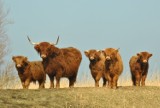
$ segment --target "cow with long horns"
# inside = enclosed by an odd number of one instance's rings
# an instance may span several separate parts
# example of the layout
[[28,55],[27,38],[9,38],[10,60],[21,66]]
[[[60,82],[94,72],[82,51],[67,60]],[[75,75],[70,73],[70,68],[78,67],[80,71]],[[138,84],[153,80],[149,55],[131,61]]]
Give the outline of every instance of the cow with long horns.
[[73,87],[76,80],[78,71],[82,58],[81,52],[77,49],[72,47],[64,48],[59,48],[54,45],[56,45],[58,44],[59,38],[58,36],[56,44],[47,42],[34,43],[28,38],[29,42],[34,45],[35,50],[39,53],[41,58],[42,58],[42,61],[45,71],[48,75],[50,79],[50,88],[54,88],[54,78],[56,78],[56,88],[59,88],[60,86],[60,78],[63,77],[67,77],[69,80],[69,87]]

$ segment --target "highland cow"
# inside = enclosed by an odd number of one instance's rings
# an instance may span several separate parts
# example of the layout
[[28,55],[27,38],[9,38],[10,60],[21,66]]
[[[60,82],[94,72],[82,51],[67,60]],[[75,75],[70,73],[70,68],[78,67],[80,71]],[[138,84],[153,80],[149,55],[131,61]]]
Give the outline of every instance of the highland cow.
[[84,52],[86,56],[86,58],[87,56],[90,62],[89,66],[91,73],[92,76],[95,82],[95,87],[99,87],[99,81],[102,77],[103,79],[103,86],[106,86],[106,81],[107,81],[105,77],[104,76],[104,71],[105,73],[104,68],[105,70],[104,63],[105,59],[102,53],[100,52],[102,51],[94,50],[93,49],[91,50],[84,51]]
[[136,86],[140,86],[140,82],[141,82],[141,86],[145,86],[145,81],[148,73],[149,63],[148,64],[149,58],[153,55],[147,52],[140,52],[139,54],[138,52],[136,56],[132,56],[129,62],[130,70],[132,78],[133,85]]
[[34,45],[35,50],[39,53],[41,58],[42,58],[42,61],[45,71],[48,75],[50,79],[50,88],[54,88],[54,76],[56,79],[56,88],[59,88],[60,86],[60,79],[61,77],[65,77],[69,79],[69,87],[73,87],[76,80],[78,71],[82,58],[81,52],[77,49],[72,47],[64,48],[59,48],[55,46],[58,43],[59,37],[58,38],[56,44],[51,43],[47,42],[34,43],[30,41],[30,40],[28,37],[29,41]]
[[28,88],[30,84],[30,82],[32,82],[36,83],[37,80],[39,84],[39,88],[45,88],[45,86],[46,74],[45,74],[43,66],[41,61],[34,61],[32,62],[28,61],[27,57],[21,56],[13,56],[12,59],[15,62],[15,66],[18,72],[18,74],[22,84],[22,86],[24,89],[28,89]]
[[120,55],[118,51],[119,51],[118,49],[108,48],[106,48],[106,49],[102,51],[105,57],[105,73],[104,75],[108,82],[108,87],[111,88],[116,89],[117,87],[117,85],[118,79],[121,74],[123,70],[123,63]]

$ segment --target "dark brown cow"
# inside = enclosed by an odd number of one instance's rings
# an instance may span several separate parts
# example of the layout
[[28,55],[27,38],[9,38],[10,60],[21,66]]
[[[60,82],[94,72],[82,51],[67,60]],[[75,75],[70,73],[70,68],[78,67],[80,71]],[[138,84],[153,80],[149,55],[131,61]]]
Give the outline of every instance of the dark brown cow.
[[104,55],[106,59],[105,62],[105,78],[106,78],[108,82],[108,86],[109,88],[113,88],[116,89],[117,87],[117,82],[119,77],[123,70],[123,63],[120,55],[118,51],[118,49],[110,48],[106,48],[103,52]]
[[21,81],[23,88],[29,89],[28,88],[30,84],[30,82],[32,82],[36,83],[37,80],[39,84],[39,88],[44,88],[45,86],[46,74],[45,74],[43,66],[41,61],[35,61],[31,62],[27,60],[27,57],[21,56],[13,56],[12,59],[15,63],[15,66],[18,72],[19,77]]
[[105,64],[104,66],[105,59],[104,55],[100,52],[102,51],[95,50],[94,49],[90,50],[84,51],[85,54],[88,58],[90,62],[89,66],[91,73],[92,76],[95,81],[95,87],[99,87],[99,81],[102,77],[103,79],[103,86],[106,86],[106,81],[107,81],[105,77],[104,78],[104,74],[105,70],[104,72],[105,66],[104,68]]
[[[50,88],[54,88],[54,76],[56,79],[56,88],[59,88],[60,86],[60,78],[63,77],[67,77],[69,80],[69,87],[73,87],[76,80],[77,74],[82,58],[81,52],[77,49],[72,47],[64,48],[59,48],[55,46],[55,44],[47,42],[34,43],[30,41],[30,39],[28,38],[30,42],[35,45],[34,47],[36,51],[40,54],[40,56],[43,60],[43,64],[45,71],[48,75],[50,79]],[[58,38],[56,44],[58,43],[59,37]]]
[[139,54],[138,52],[136,56],[132,56],[129,62],[130,68],[132,79],[133,85],[136,86],[140,86],[140,82],[141,82],[141,85],[144,86],[145,86],[145,81],[147,76],[149,65],[148,61],[149,59],[149,58],[153,55],[147,52],[140,52]]

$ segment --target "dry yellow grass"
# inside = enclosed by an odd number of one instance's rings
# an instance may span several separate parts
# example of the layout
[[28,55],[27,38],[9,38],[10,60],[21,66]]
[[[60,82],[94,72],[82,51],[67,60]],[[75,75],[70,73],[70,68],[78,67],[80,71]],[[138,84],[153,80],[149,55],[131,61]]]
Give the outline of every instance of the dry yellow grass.
[[[81,80],[79,80],[75,83],[75,87],[94,87],[94,81],[91,77],[86,79],[84,76]],[[123,77],[123,76],[120,77],[118,82],[118,86],[132,86],[132,82],[130,76],[131,75],[127,75]],[[146,82],[146,86],[160,86],[160,78],[158,78],[158,75],[152,75],[152,77],[151,78],[147,78]],[[60,88],[68,88],[69,82],[67,78],[62,78],[60,84]],[[35,83],[31,83],[29,89],[38,89],[38,83],[34,84]],[[14,89],[22,89],[22,86],[20,82],[19,82],[15,85]],[[50,82],[48,78],[47,79],[45,84],[45,88],[49,88],[50,84]],[[100,83],[100,87],[102,87],[102,78],[99,83]]]

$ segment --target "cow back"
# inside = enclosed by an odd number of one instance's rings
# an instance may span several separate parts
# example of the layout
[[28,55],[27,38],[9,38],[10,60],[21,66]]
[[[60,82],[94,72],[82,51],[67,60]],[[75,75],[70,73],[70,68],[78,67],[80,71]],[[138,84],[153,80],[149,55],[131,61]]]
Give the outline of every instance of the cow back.
[[34,80],[45,80],[45,78],[46,80],[45,75],[46,77],[45,72],[41,61],[32,61],[34,62],[30,62],[30,71]]

